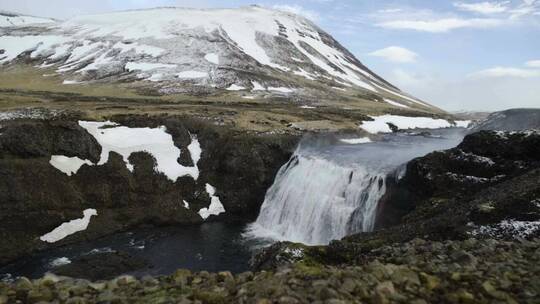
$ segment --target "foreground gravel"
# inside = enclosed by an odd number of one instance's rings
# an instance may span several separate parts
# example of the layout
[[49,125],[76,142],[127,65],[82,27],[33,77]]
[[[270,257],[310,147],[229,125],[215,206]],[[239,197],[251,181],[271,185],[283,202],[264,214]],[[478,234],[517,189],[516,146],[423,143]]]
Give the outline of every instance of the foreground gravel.
[[41,279],[32,281],[22,277],[11,283],[0,283],[0,303],[261,303],[481,303],[540,303],[540,239],[505,241],[488,239],[484,240],[469,239],[462,241],[431,242],[416,239],[407,243],[381,247],[357,258],[357,265],[327,266],[305,261],[269,272],[245,273],[234,275],[228,272],[214,273],[203,272],[195,273],[185,270],[179,270],[173,275],[158,278],[146,277],[139,279],[129,276],[124,276],[108,281],[93,282],[49,275]]

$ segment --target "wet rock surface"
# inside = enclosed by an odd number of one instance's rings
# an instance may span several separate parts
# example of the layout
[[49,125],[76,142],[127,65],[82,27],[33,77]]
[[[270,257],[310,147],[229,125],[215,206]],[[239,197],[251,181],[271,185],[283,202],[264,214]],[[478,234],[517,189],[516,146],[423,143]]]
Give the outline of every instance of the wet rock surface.
[[[0,142],[0,263],[2,264],[38,250],[96,238],[141,225],[182,225],[197,224],[203,221],[197,211],[208,206],[211,200],[205,189],[206,182],[213,185],[227,212],[217,217],[212,216],[207,220],[239,220],[246,221],[256,216],[266,190],[271,184],[280,166],[287,161],[298,140],[296,136],[251,134],[217,126],[211,122],[185,117],[116,116],[109,119],[129,127],[156,127],[164,125],[183,155],[189,155],[190,134],[197,134],[203,152],[199,162],[200,176],[196,181],[188,176],[179,178],[176,183],[154,170],[155,160],[150,153],[142,152],[134,153],[129,157],[135,171],[130,172],[121,156],[111,151],[107,164],[99,166],[82,166],[76,174],[69,176],[49,164],[50,156],[56,154],[98,161],[102,148],[89,133],[77,124],[78,116],[63,115],[49,120],[17,119],[2,122]],[[89,208],[97,209],[98,215],[92,218],[86,230],[69,236],[62,241],[52,244],[41,241],[39,237],[51,231],[61,224],[82,217],[82,211]],[[179,160],[185,165],[190,158],[183,157]],[[185,208],[182,200],[189,201],[190,209]]]

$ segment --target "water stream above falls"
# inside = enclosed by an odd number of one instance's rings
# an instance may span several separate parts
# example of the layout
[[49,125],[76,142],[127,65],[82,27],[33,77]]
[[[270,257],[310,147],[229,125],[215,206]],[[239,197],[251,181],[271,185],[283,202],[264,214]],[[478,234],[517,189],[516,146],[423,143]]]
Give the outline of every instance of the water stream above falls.
[[454,147],[461,141],[465,133],[463,129],[430,130],[431,135],[427,136],[409,133],[389,134],[382,137],[379,141],[360,144],[350,144],[336,139],[331,136],[306,138],[299,146],[292,158],[280,170],[273,185],[268,191],[257,220],[248,229],[246,236],[263,239],[298,242],[311,245],[327,244],[332,240],[341,238],[352,233],[372,231],[374,227],[377,205],[386,190],[386,176],[403,167],[408,161],[433,151]]

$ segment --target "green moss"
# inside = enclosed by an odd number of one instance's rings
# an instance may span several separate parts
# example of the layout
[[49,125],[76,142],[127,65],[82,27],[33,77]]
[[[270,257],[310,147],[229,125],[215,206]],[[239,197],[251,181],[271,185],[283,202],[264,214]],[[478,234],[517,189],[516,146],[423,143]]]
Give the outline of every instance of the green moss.
[[195,291],[193,295],[194,299],[202,301],[203,303],[214,304],[224,304],[229,303],[227,300],[227,295],[223,293],[210,292],[206,291]]

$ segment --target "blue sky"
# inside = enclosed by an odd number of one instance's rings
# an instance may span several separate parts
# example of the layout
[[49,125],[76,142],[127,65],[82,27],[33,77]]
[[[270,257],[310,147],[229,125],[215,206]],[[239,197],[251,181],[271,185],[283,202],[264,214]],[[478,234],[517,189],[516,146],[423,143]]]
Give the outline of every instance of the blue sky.
[[116,10],[162,6],[207,7],[234,7],[256,4],[291,11],[305,15],[331,34],[370,68],[405,91],[447,110],[497,110],[515,107],[540,107],[540,0],[510,0],[488,1],[469,0],[443,1],[411,0],[406,1],[378,0],[305,0],[271,1],[243,0],[229,1],[205,0],[96,0],[92,1],[80,0],[0,0],[0,8],[35,15],[68,18],[74,15],[106,12]]

